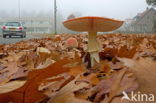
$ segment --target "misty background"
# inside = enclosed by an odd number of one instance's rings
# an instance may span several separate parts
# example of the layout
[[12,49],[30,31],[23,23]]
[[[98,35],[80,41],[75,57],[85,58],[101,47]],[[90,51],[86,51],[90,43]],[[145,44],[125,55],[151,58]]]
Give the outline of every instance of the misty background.
[[[68,18],[68,16],[72,14],[76,17],[85,16],[99,16],[117,19],[121,20],[125,20],[131,18],[132,18],[138,14],[139,13],[145,11],[148,6],[146,2],[146,0],[57,0],[57,31],[59,31],[61,33],[68,31],[63,27],[62,22]],[[20,17],[23,18],[33,18],[32,21],[35,18],[48,18],[49,22],[52,26],[50,29],[52,34],[53,30],[54,20],[54,0],[0,0],[0,17],[1,19],[10,18],[18,18],[19,16],[19,9],[20,11]]]
[[[145,0],[57,0],[57,8],[59,13],[63,15],[64,19],[65,18],[72,13],[79,12],[77,13],[81,13],[82,16],[102,16],[112,18],[120,19],[124,20],[124,19],[133,17],[139,12],[141,12],[146,9],[147,5]],[[53,15],[54,7],[54,0],[20,0],[20,4],[21,17],[30,16],[48,16]],[[19,0],[0,0],[0,17],[18,17],[18,2]],[[39,14],[44,14],[42,15]]]

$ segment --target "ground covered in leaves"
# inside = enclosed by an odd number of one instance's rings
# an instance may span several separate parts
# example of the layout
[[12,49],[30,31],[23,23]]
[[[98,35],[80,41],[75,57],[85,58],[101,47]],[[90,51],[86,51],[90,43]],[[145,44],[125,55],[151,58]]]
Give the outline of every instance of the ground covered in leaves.
[[[134,101],[122,100],[123,95],[123,91],[129,94],[133,91],[137,93],[138,91],[142,93],[150,94],[154,94],[156,97],[156,82],[156,35],[152,35],[132,34],[109,34],[99,35],[97,38],[100,44],[101,48],[99,52],[100,62],[95,64],[93,67],[90,67],[90,58],[87,52],[87,48],[88,38],[86,34],[73,35],[67,34],[63,34],[61,35],[57,35],[51,38],[33,39],[19,42],[15,44],[0,45],[0,103],[130,103],[134,103],[139,101]],[[140,101],[140,103],[146,103],[146,101]]]

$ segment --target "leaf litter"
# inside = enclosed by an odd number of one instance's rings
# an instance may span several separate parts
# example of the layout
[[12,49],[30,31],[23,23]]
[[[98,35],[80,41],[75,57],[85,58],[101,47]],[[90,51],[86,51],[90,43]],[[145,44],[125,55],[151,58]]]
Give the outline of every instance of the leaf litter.
[[87,50],[87,35],[83,34],[77,35],[63,34],[51,38],[33,39],[19,42],[14,44],[0,45],[0,91],[0,102],[5,103],[13,102],[14,103],[123,103],[121,102],[128,103],[131,101],[121,101],[122,96],[123,96],[122,92],[124,91],[128,94],[132,91],[139,91],[142,93],[152,93],[156,95],[155,85],[156,77],[155,73],[156,61],[156,35],[128,34],[127,35],[121,34],[113,34],[99,35],[98,37],[100,44],[102,48],[99,53],[100,59],[100,63],[95,63],[93,67],[88,69],[87,67],[87,63],[83,61],[85,59],[86,61],[90,59],[89,56],[85,57]]

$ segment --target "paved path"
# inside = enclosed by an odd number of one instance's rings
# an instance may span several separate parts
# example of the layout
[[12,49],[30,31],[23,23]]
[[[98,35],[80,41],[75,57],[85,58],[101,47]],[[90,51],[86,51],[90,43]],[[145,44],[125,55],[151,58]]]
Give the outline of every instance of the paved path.
[[0,35],[0,44],[5,44],[14,43],[24,40],[26,40],[34,38],[41,38],[43,36],[37,36],[29,35],[28,34],[26,38],[15,37],[9,38],[10,37],[4,38]]

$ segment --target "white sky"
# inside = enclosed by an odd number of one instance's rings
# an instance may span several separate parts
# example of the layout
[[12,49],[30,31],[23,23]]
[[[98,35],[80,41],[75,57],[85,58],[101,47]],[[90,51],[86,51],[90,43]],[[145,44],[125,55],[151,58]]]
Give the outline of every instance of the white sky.
[[[144,0],[57,0],[57,3],[59,11],[66,17],[70,14],[74,12],[78,12],[81,13],[82,16],[102,16],[112,18],[119,19],[123,20],[127,18],[131,18],[135,16],[136,14],[145,10],[147,6],[146,1]],[[26,11],[36,11],[38,12],[43,11],[47,12],[51,10],[52,12],[53,8],[53,4],[54,0],[20,0],[21,7],[21,11],[25,10]],[[14,11],[17,13],[18,11],[18,0],[0,0],[0,10],[6,10],[11,12]]]

